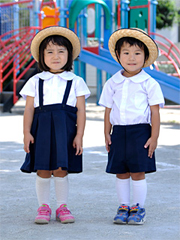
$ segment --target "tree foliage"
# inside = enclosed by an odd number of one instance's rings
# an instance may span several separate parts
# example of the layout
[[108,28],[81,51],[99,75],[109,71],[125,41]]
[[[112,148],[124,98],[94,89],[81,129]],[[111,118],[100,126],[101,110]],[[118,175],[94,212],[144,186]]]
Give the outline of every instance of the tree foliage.
[[170,27],[173,25],[173,22],[177,13],[176,7],[174,2],[170,0],[158,0],[157,10],[156,15],[156,25],[157,29],[160,29]]

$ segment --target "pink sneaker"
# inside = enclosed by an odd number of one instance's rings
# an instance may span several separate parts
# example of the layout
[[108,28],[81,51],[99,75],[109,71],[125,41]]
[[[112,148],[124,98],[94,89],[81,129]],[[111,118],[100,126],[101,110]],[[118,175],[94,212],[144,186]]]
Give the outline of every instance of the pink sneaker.
[[38,211],[38,214],[36,218],[35,219],[35,223],[40,224],[45,224],[49,223],[51,216],[51,210],[47,204],[42,204],[42,206],[38,208],[37,213]]
[[56,211],[56,220],[61,222],[62,223],[73,223],[75,220],[71,213],[67,207],[67,205],[66,204],[62,204]]

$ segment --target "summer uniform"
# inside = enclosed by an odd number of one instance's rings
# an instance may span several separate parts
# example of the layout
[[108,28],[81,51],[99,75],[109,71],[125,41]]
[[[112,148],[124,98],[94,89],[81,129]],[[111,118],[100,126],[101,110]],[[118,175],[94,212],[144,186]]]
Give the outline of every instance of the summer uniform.
[[73,140],[76,135],[77,127],[76,128],[77,110],[76,105],[77,97],[82,96],[89,97],[90,92],[86,84],[83,79],[75,75],[74,73],[65,71],[65,72],[59,74],[55,74],[48,72],[44,72],[37,74],[28,80],[20,93],[22,97],[26,99],[27,96],[34,97],[34,108],[35,108],[33,121],[31,129],[31,133],[34,138],[34,144],[30,144],[30,153],[26,154],[25,161],[21,167],[21,171],[29,173],[39,170],[54,170],[60,167],[64,170],[66,170],[70,173],[77,173],[82,172],[82,155],[75,155],[76,149],[72,148]]
[[143,147],[151,135],[151,115],[150,106],[159,105],[163,108],[164,102],[163,95],[159,84],[149,75],[143,70],[137,75],[128,78],[122,75],[123,69],[115,74],[105,83],[99,102],[100,105],[111,109],[110,116],[110,122],[113,127],[111,138],[110,152],[108,154],[108,162],[106,170],[109,173],[116,174],[120,174],[128,172],[145,172],[147,173],[156,171],[155,160],[155,153],[152,158],[148,158],[148,150]]

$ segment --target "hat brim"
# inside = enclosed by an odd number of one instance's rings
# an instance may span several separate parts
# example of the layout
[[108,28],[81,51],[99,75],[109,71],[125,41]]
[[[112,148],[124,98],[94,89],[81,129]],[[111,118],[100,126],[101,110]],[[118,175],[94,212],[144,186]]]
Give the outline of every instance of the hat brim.
[[154,40],[145,32],[143,30],[135,28],[130,28],[128,29],[120,29],[115,31],[110,37],[108,45],[110,52],[113,58],[119,63],[115,51],[115,47],[118,40],[124,37],[130,37],[135,38],[139,40],[145,44],[148,49],[149,53],[149,57],[148,58],[145,62],[142,68],[147,67],[154,63],[158,56],[158,47]]
[[66,38],[71,42],[73,49],[73,60],[77,58],[79,55],[81,48],[79,39],[75,33],[69,29],[64,27],[54,26],[52,27],[48,27],[43,29],[36,34],[31,43],[31,53],[34,58],[38,63],[39,61],[39,47],[41,43],[45,38],[49,36],[56,35],[62,36]]

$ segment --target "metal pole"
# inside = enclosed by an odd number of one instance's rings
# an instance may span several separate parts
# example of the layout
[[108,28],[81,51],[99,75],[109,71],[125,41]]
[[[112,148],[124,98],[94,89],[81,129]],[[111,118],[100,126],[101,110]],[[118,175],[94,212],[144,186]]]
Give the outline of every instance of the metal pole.
[[98,69],[97,70],[97,87],[96,98],[96,102],[98,106],[98,102],[102,91],[102,71]]
[[60,26],[65,27],[65,1],[63,0],[58,0],[56,1],[57,7],[60,7]]
[[[18,30],[19,28],[19,6],[20,5],[16,4],[14,5],[13,6],[13,10],[14,24],[14,30]],[[13,1],[16,2],[15,0]]]
[[33,21],[34,24],[33,25],[37,27],[39,26],[39,19],[38,15],[40,12],[40,4],[39,0],[33,0],[33,10],[34,14]]
[[128,8],[129,1],[127,0],[121,0],[121,27],[124,28],[128,28],[128,16],[129,6]]
[[106,28],[106,22],[107,20],[105,14],[105,10],[104,13],[104,48],[107,49],[108,49],[108,45],[109,37],[112,32],[112,26],[113,28],[112,23],[112,1],[108,0],[105,1],[107,5],[109,8],[111,14],[111,18],[110,19],[111,25],[109,29]]
[[[150,32],[151,32],[155,33],[156,31],[156,7],[158,3],[156,0],[151,0],[151,27]],[[155,38],[155,35],[150,36],[154,38]]]
[[81,73],[80,75],[84,80],[86,83],[86,63],[85,63],[81,61],[80,63]]

